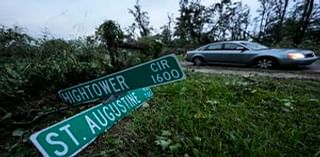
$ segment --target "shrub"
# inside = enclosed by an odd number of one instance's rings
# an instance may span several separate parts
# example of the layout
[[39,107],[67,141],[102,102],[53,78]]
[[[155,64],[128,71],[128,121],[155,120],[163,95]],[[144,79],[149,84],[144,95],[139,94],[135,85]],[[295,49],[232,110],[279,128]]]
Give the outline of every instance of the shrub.
[[148,57],[154,58],[158,58],[159,57],[163,47],[163,44],[154,37],[144,36],[146,37],[141,37],[138,41],[139,44],[147,46],[145,47],[147,48],[140,51],[144,54]]

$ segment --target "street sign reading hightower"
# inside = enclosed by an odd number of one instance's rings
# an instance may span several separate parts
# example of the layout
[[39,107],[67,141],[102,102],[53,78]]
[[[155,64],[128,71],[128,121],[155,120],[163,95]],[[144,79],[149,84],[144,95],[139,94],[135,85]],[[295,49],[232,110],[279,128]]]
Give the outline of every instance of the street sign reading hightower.
[[81,104],[90,102],[98,100],[100,98],[104,98],[113,94],[128,91],[145,87],[149,87],[164,84],[183,79],[186,77],[180,66],[177,60],[175,55],[168,55],[151,61],[131,67],[127,69],[108,75],[101,77],[91,81],[87,82],[58,91],[59,95],[63,101],[69,104]]

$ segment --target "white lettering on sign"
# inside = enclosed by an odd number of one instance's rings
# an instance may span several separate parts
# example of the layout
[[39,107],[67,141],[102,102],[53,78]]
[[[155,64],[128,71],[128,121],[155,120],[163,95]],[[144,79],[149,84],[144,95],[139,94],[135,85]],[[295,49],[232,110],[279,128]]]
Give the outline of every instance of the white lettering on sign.
[[97,119],[100,124],[100,125],[104,126],[104,127],[108,125],[108,121],[107,120],[103,115],[99,109],[98,112],[100,115],[100,116],[103,120],[103,123],[101,120],[96,114],[97,113],[93,112],[94,117]]
[[[113,112],[114,112],[117,117],[121,117],[121,113],[119,109],[118,110],[118,105],[117,107],[113,101],[112,103],[111,103],[113,107],[111,108]],[[113,110],[115,109],[118,111]],[[111,106],[111,105],[110,104],[110,106]]]
[[151,79],[152,79],[154,83],[161,83],[165,81],[169,81],[173,78],[176,79],[180,77],[182,75],[175,69],[170,70],[172,71],[166,71],[158,73],[154,75],[151,75]]
[[161,60],[160,60],[154,63],[152,63],[150,64],[150,68],[153,72],[157,73],[150,76],[153,82],[153,83],[157,84],[170,81],[170,80],[174,79],[178,79],[181,75],[176,69],[167,70],[171,67],[168,65],[168,61],[165,59]]
[[[138,98],[133,91],[132,93],[120,99],[113,102],[109,105],[102,108],[102,112],[99,108],[96,113],[94,111],[86,115],[85,114],[85,119],[89,127],[91,132],[93,135],[97,133],[97,131],[99,131],[104,127],[108,125],[108,121],[110,122],[115,121],[116,117],[120,117],[133,107],[142,102],[142,101],[138,99]],[[71,132],[69,136],[72,138],[72,134]],[[63,127],[67,129],[69,127]]]
[[[47,134],[45,138],[47,143],[53,145],[59,145],[61,149],[62,150],[55,150],[54,153],[58,156],[63,156],[67,154],[69,149],[68,145],[65,142],[61,141],[52,139],[54,138],[58,138],[59,136],[59,134],[55,132],[51,132]],[[62,132],[65,132],[70,138],[74,143],[77,147],[79,144],[79,142],[71,131],[70,129],[71,125],[69,124],[68,124],[58,129]]]
[[[107,126],[108,124],[108,120],[110,121],[114,121],[116,117],[120,117],[127,112],[127,110],[133,108],[131,107],[135,106],[141,102],[135,94],[136,93],[132,92],[133,93],[126,96],[122,98],[124,99],[115,100],[117,101],[110,103],[110,105],[109,106],[105,106],[102,108],[103,112],[102,113],[99,109],[97,110],[98,114],[96,112],[92,112],[93,118],[91,115],[87,115],[86,114],[85,119],[89,127],[92,134],[96,134],[96,132],[101,130],[101,128]],[[128,102],[131,102],[130,107]],[[111,113],[110,111],[111,108]],[[126,99],[127,97],[127,101]]]
[[59,129],[61,131],[65,131],[67,134],[72,140],[75,144],[76,145],[77,145],[78,147],[79,143],[78,141],[69,129],[70,128],[70,124],[68,124],[64,126]]
[[107,79],[98,81],[97,83],[93,83],[85,86],[73,89],[71,92],[69,91],[64,92],[60,93],[65,102],[74,103],[89,100],[94,98],[97,96],[99,97],[103,95],[103,92],[107,95],[118,92],[130,90],[130,88],[127,84],[125,78],[121,75],[116,75],[118,76],[111,77]]
[[[85,99],[89,99],[89,98],[84,88],[82,87],[80,88],[78,88],[79,94],[81,95],[82,99],[87,100]],[[85,97],[84,98],[84,96],[85,96]]]
[[93,83],[92,86],[94,93],[98,96],[102,96],[103,92],[102,94],[102,91],[98,85],[99,84]]
[[124,106],[120,100],[116,100],[116,103],[118,107],[119,105],[121,112],[126,113],[127,112],[127,108]]
[[122,75],[118,75],[117,77],[116,75],[116,80],[117,80],[122,90],[129,89],[130,89],[126,83],[124,77]]
[[170,68],[170,66],[168,64],[167,60],[165,59],[158,61],[154,63],[152,63],[151,62],[150,67],[153,72],[158,72],[164,70],[168,68]]
[[58,145],[62,147],[62,150],[55,150],[54,153],[58,156],[63,156],[67,154],[68,150],[68,146],[64,142],[56,140],[53,140],[52,137],[57,137],[60,135],[54,132],[51,132],[47,134],[45,140],[46,138],[47,143],[51,144],[52,145]]
[[90,117],[86,115],[85,117],[86,121],[89,126],[92,133],[93,134],[97,133],[95,132],[95,128],[99,129],[97,130],[101,130],[101,129]]
[[140,102],[142,101],[137,98],[139,97],[137,97],[135,92],[133,92],[132,95],[134,97],[136,104],[142,103]]
[[103,109],[103,112],[106,117],[111,121],[114,121],[115,120],[115,116],[111,111],[108,115],[109,108],[106,106],[105,106],[101,109]]

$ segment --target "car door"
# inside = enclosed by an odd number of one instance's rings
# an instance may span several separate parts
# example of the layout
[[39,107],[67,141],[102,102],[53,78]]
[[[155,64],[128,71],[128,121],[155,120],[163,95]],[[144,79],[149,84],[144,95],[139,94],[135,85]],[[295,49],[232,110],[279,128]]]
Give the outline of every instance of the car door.
[[218,62],[217,56],[218,58],[219,54],[219,53],[222,49],[222,44],[219,43],[215,44],[211,44],[206,47],[205,46],[201,53],[201,55],[202,53],[206,62]]
[[247,60],[248,62],[248,58],[250,54],[250,53],[247,48],[244,47],[238,44],[234,43],[224,43],[223,46],[222,50],[219,53],[219,58],[218,56],[219,62],[234,64],[246,64]]

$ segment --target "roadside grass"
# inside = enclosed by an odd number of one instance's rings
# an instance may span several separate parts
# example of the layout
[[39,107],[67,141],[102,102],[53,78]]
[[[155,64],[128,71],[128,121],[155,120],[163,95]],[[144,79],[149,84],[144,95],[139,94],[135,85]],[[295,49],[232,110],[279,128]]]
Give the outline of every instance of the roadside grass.
[[[320,156],[320,150],[320,83],[312,81],[290,80],[279,80],[255,77],[248,79],[238,76],[207,75],[197,73],[188,75],[187,80],[164,86],[154,88],[155,96],[149,103],[150,107],[138,110],[130,116],[131,122],[119,127],[117,134],[108,134],[102,139],[105,146],[104,153],[108,156]],[[93,152],[98,152],[102,150],[95,150],[93,145]]]
[[[149,107],[142,108],[132,113],[106,133],[102,135],[85,149],[79,156],[198,156],[316,156],[320,156],[320,82],[308,80],[289,80],[258,77],[251,77],[247,78],[235,75],[220,75],[193,73],[187,72],[187,79],[182,81],[154,88],[154,98],[149,101]],[[7,141],[11,136],[11,132],[3,132],[6,143],[5,148],[1,147],[0,156],[41,156],[29,140],[18,139]],[[69,117],[82,109],[74,108],[70,110],[46,117],[36,124],[28,127],[26,138],[36,131],[58,122],[64,117]],[[56,104],[52,101],[49,105]]]

